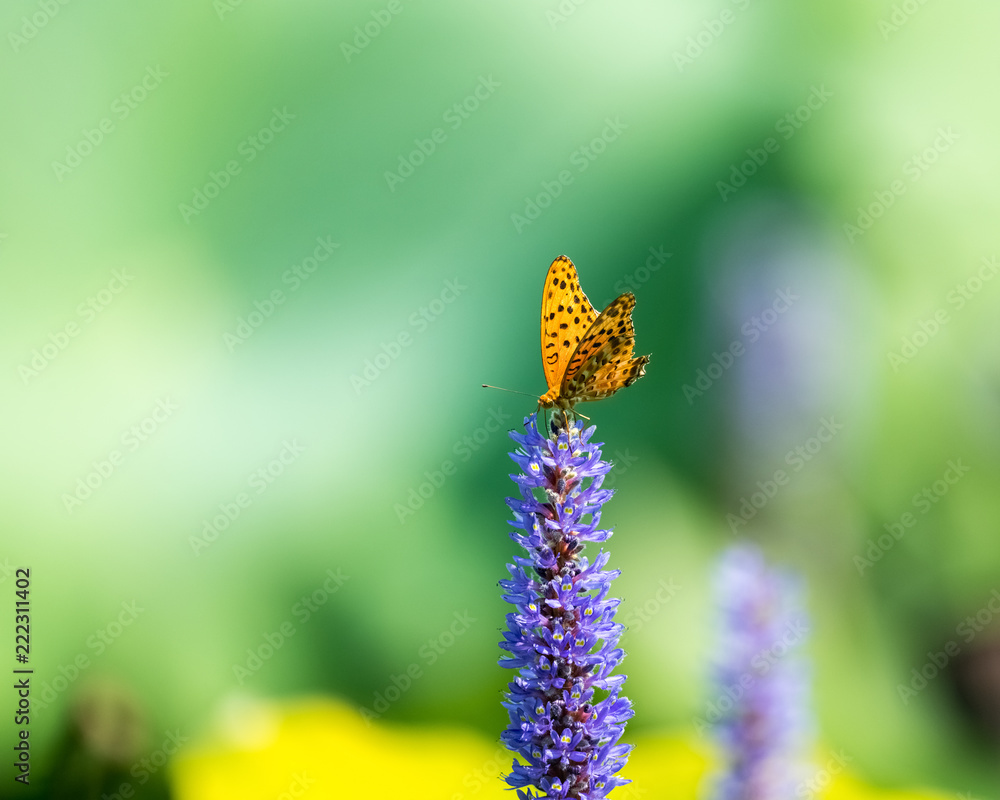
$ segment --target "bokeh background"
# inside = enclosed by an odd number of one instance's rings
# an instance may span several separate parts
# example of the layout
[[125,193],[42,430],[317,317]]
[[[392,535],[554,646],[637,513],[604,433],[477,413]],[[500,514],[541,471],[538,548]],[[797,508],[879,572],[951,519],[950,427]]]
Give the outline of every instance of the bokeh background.
[[[514,0],[502,3],[220,1],[150,4],[15,0],[0,9],[0,86],[4,112],[0,205],[3,596],[12,604],[15,567],[32,568],[33,784],[25,791],[4,766],[3,796],[115,796],[126,783],[136,797],[252,797],[292,792],[305,747],[267,750],[281,719],[329,703],[332,729],[401,737],[377,767],[353,760],[336,738],[302,733],[319,758],[371,780],[366,796],[386,797],[383,781],[469,746],[482,765],[505,722],[497,644],[505,610],[497,584],[516,548],[506,535],[510,430],[536,407],[532,398],[480,389],[484,381],[540,395],[538,312],[542,277],[554,255],[570,255],[595,306],[628,289],[636,293],[637,352],[653,355],[645,378],[613,399],[585,407],[614,461],[612,566],[619,569],[633,738],[676,735],[702,746],[693,721],[705,711],[714,622],[709,585],[715,558],[731,542],[748,537],[807,579],[818,753],[843,752],[866,787],[937,787],[949,797],[997,797],[1000,738],[999,349],[997,80],[999,8],[986,0],[878,2]],[[238,753],[278,758],[274,783],[248,778]],[[328,780],[306,796],[347,796]],[[3,713],[4,748],[15,742],[11,714]],[[499,781],[465,795],[500,796]]]

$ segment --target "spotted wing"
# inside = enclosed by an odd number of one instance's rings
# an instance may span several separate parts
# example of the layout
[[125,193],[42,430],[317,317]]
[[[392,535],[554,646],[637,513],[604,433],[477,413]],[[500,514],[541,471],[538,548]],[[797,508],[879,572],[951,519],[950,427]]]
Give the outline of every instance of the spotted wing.
[[591,377],[573,384],[568,390],[570,399],[582,401],[590,401],[597,400],[610,396],[620,389],[629,386],[645,374],[645,367],[649,360],[649,355],[619,361],[612,354],[612,361],[597,369]]
[[595,400],[609,396],[619,389],[629,385],[643,375],[648,356],[633,358],[635,335],[631,314],[635,304],[634,294],[626,293],[618,297],[601,313],[581,340],[570,360],[560,390],[560,395],[571,402]]
[[553,261],[548,271],[543,292],[541,315],[541,345],[543,365],[549,392],[556,391],[565,381],[565,376],[573,354],[598,316],[596,311],[580,287],[577,271],[571,260],[565,256],[560,256]]

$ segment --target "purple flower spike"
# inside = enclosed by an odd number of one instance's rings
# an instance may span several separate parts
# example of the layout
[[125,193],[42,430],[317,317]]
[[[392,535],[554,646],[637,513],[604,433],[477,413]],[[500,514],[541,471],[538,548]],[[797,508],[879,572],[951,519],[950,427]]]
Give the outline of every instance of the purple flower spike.
[[715,665],[715,696],[708,706],[707,718],[716,723],[715,735],[724,750],[725,769],[715,786],[714,800],[789,800],[798,796],[797,787],[805,776],[804,754],[808,754],[812,724],[809,709],[809,678],[806,661],[798,653],[808,634],[808,619],[802,606],[800,585],[792,575],[770,568],[756,546],[741,544],[729,548],[722,556],[716,576],[716,590],[721,618],[721,639]]
[[557,416],[564,426],[547,439],[539,433],[534,413],[525,419],[526,434],[509,433],[520,449],[510,455],[523,472],[511,477],[520,488],[522,496],[506,500],[514,515],[512,539],[527,550],[529,557],[517,557],[507,566],[512,579],[500,581],[505,597],[517,610],[506,615],[508,628],[500,647],[508,652],[499,665],[520,670],[509,686],[504,703],[511,721],[502,735],[503,743],[519,757],[506,779],[522,800],[533,798],[604,798],[613,788],[630,782],[615,775],[625,764],[632,745],[618,743],[633,712],[629,700],[618,695],[625,677],[610,675],[625,655],[616,645],[624,627],[613,620],[620,600],[608,597],[611,581],[620,573],[603,569],[610,557],[602,549],[592,563],[581,554],[585,542],[605,542],[612,531],[599,529],[601,509],[613,492],[599,488],[613,465],[601,460],[600,444],[589,441],[595,428]]

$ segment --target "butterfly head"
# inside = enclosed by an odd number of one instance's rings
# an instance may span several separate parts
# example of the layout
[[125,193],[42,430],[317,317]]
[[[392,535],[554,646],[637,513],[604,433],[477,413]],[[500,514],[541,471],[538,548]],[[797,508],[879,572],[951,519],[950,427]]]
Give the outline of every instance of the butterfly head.
[[539,407],[545,409],[560,408],[569,412],[573,407],[573,403],[567,398],[560,396],[560,392],[558,387],[553,387],[539,398]]

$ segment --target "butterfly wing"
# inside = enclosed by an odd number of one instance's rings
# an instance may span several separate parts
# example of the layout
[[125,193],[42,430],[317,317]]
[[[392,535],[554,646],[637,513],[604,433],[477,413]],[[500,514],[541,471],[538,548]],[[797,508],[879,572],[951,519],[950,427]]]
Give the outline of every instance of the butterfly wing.
[[[616,349],[621,342],[627,343],[629,359],[634,347],[634,328],[631,321],[631,312],[635,304],[635,297],[630,293],[624,293],[617,298],[599,315],[586,332],[570,358],[563,379],[563,388],[579,377],[586,378],[580,375],[581,370],[592,373],[594,369],[607,361],[610,357],[610,351]],[[603,360],[595,358],[601,351],[605,351]]]
[[547,396],[558,393],[574,353],[598,316],[596,310],[580,288],[577,270],[568,256],[560,256],[553,261],[547,274],[543,293],[541,315],[541,345],[543,365],[548,388]]
[[613,301],[597,318],[585,334],[570,359],[560,389],[560,395],[569,402],[597,400],[609,396],[619,389],[629,385],[643,375],[648,356],[633,358],[635,335],[631,314],[635,304],[635,297],[630,293],[624,293]]
[[620,360],[612,353],[612,361],[597,368],[591,376],[575,382],[569,390],[581,401],[591,401],[600,399],[610,396],[620,389],[629,386],[644,375],[645,367],[649,360],[649,355],[629,359],[624,355]]

